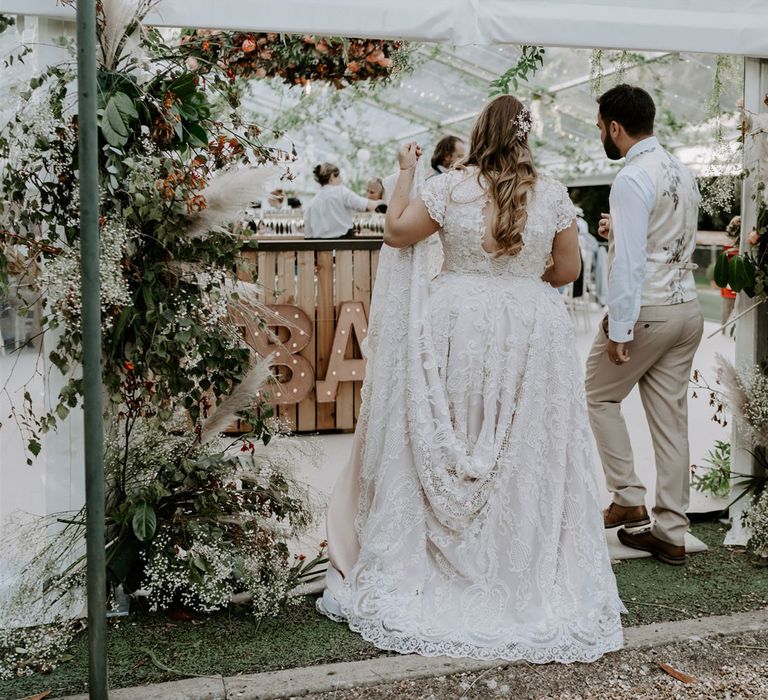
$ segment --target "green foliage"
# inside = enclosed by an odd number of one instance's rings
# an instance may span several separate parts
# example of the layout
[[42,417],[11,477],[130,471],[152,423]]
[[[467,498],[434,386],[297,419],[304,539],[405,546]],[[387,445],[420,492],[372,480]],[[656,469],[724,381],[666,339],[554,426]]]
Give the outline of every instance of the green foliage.
[[[238,116],[239,94],[228,76],[214,65],[204,82],[189,70],[178,48],[164,44],[156,32],[148,32],[145,47],[153,67],[149,79],[141,79],[133,55],[116,56],[113,67],[98,70],[102,252],[109,232],[119,231],[111,259],[101,264],[104,366],[104,383],[115,418],[124,417],[127,403],[140,401],[144,416],[164,421],[183,405],[196,423],[204,418],[212,398],[228,394],[249,368],[250,352],[237,328],[226,320],[228,304],[238,303],[233,294],[236,268],[247,236],[223,229],[192,239],[185,233],[192,219],[207,206],[203,191],[215,174],[232,166],[276,163],[280,155],[258,142],[258,129]],[[75,373],[80,361],[79,220],[77,164],[77,116],[71,112],[72,68],[51,66],[32,79],[22,97],[27,103],[0,132],[0,273],[0,288],[27,287],[44,299],[43,329],[60,329],[48,359],[68,378],[56,405],[44,416],[35,415],[30,401],[19,421],[27,434],[30,453],[34,456],[40,451],[40,435],[56,426],[78,404],[82,381]],[[221,95],[229,113],[215,112],[213,105]],[[259,435],[268,432],[258,419],[253,426]],[[41,275],[39,262],[58,275]]]
[[496,79],[490,83],[490,91],[489,96],[493,97],[498,95],[510,93],[510,85],[514,87],[515,91],[519,89],[519,83],[527,81],[532,77],[543,64],[545,52],[545,48],[537,46],[523,45],[521,48],[521,55],[516,64],[511,67]]
[[763,301],[768,300],[768,236],[761,235],[757,244],[749,251],[729,257],[725,252],[721,253],[716,262],[714,272],[714,281],[721,289],[729,286],[736,292],[744,292],[748,297]]
[[4,14],[0,14],[0,34],[10,27],[15,26],[16,22],[14,16]]
[[308,563],[304,557],[291,564],[286,542],[305,532],[313,520],[313,511],[305,489],[291,477],[288,462],[298,458],[313,460],[311,449],[291,440],[281,440],[267,452],[257,452],[254,443],[246,439],[228,446],[220,442],[201,444],[194,433],[169,435],[145,421],[136,421],[122,434],[114,434],[108,444],[106,470],[109,497],[106,511],[108,534],[108,573],[112,584],[122,584],[129,592],[141,588],[149,592],[149,603],[154,610],[181,605],[206,612],[227,606],[234,593],[249,592],[253,595],[253,612],[257,617],[276,613],[290,588],[314,580],[325,561],[323,553]]
[[730,443],[717,440],[713,449],[709,451],[708,457],[703,461],[709,465],[703,475],[694,472],[693,481],[694,488],[702,492],[711,494],[717,497],[727,497],[730,491],[731,465],[731,447]]

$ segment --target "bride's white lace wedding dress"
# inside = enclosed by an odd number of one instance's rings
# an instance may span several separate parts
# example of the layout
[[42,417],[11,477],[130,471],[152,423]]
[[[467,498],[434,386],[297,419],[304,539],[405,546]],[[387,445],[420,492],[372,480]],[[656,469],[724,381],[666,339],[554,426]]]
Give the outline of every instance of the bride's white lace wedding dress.
[[587,419],[582,365],[576,353],[573,325],[559,293],[541,280],[556,232],[568,227],[576,212],[563,185],[539,176],[529,203],[523,250],[516,257],[488,255],[481,246],[487,198],[473,168],[428,179],[421,194],[433,219],[439,223],[444,256],[443,271],[432,281],[429,272],[430,242],[399,250],[384,247],[372,305],[364,398],[352,458],[336,487],[329,512],[328,531],[331,560],[327,588],[317,607],[332,617],[346,620],[351,628],[380,648],[429,655],[550,662],[590,661],[622,646],[621,605],[608,556],[596,486],[596,466]]

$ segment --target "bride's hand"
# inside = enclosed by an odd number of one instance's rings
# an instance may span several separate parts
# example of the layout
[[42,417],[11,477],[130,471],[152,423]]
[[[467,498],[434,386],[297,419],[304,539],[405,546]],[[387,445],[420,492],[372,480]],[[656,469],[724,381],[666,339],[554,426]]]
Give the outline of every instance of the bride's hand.
[[601,217],[599,221],[598,228],[598,233],[602,238],[607,239],[611,238],[612,230],[612,226],[611,215],[608,213],[601,213]]
[[409,142],[400,147],[398,154],[399,166],[401,170],[408,170],[414,168],[418,160],[422,154],[422,149],[416,142]]

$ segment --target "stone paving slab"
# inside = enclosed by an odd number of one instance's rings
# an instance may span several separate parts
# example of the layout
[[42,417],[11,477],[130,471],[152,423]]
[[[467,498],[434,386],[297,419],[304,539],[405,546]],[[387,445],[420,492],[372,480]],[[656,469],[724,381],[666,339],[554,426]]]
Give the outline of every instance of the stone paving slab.
[[[503,662],[407,655],[403,656],[386,656],[369,660],[329,664],[226,678],[196,678],[111,691],[110,700],[262,700],[294,697],[355,687],[373,686],[395,681],[420,679],[464,672],[474,672],[498,666]],[[675,622],[658,623],[625,629],[625,649],[640,649],[689,640],[753,631],[758,632],[768,630],[768,609],[730,615],[705,617]],[[64,700],[89,700],[87,695],[70,696]]]

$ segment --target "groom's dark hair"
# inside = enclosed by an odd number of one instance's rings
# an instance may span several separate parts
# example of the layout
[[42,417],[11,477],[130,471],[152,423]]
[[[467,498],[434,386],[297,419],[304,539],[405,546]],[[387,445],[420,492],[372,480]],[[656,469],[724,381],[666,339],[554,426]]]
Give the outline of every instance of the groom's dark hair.
[[656,108],[652,98],[646,91],[641,88],[624,84],[620,84],[603,93],[597,100],[600,114],[606,126],[612,121],[616,121],[623,126],[629,136],[635,136],[653,133]]

